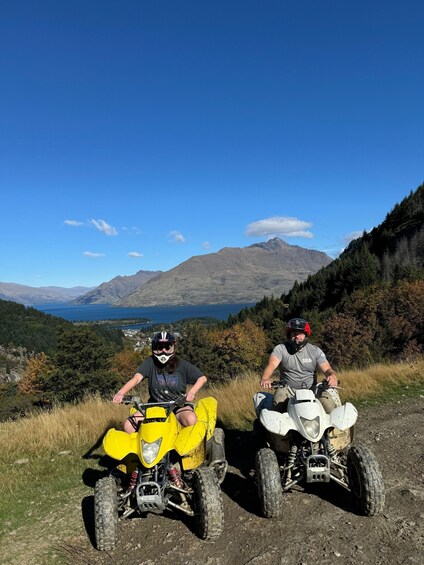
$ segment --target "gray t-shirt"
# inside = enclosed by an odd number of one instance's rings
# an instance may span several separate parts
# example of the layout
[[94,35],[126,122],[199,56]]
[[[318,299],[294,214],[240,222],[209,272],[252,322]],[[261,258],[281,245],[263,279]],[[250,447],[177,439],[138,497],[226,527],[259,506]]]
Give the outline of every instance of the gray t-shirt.
[[281,361],[279,366],[280,372],[280,379],[284,384],[296,389],[303,388],[310,388],[314,383],[314,374],[317,366],[327,361],[326,356],[320,348],[314,345],[307,343],[301,350],[291,355],[284,344],[278,344],[271,353]]

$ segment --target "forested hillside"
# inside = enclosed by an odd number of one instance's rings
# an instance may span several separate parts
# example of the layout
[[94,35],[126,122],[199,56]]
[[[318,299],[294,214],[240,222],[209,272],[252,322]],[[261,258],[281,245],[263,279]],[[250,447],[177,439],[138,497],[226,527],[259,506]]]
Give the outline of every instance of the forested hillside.
[[72,324],[66,320],[46,314],[34,308],[25,306],[14,302],[0,299],[0,345],[5,347],[12,346],[25,348],[30,352],[40,352],[51,353],[56,349],[57,343],[57,332],[60,327]]
[[314,331],[313,340],[332,352],[328,354],[334,362],[342,366],[362,365],[374,361],[404,358],[423,353],[424,279],[424,184],[390,211],[382,224],[352,242],[340,257],[302,283],[295,283],[291,291],[276,298],[265,298],[255,306],[229,318],[229,325],[233,326],[249,319],[265,330],[270,342],[278,342],[284,334],[284,321],[294,316],[301,316],[310,320]]
[[[96,392],[107,394],[116,387],[119,380],[119,369],[112,371],[113,357],[123,349],[123,334],[119,331],[107,329],[97,324],[79,326],[60,318],[45,314],[33,308],[9,301],[0,300],[0,420],[21,415],[35,405],[49,403],[55,400],[72,401],[81,399],[85,393]],[[136,366],[137,358],[132,363]]]

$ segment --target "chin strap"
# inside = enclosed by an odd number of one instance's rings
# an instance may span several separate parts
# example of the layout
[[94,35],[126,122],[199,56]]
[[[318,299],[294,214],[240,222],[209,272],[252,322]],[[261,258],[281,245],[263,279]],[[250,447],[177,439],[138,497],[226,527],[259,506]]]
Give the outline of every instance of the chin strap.
[[174,354],[172,354],[168,355],[164,354],[156,355],[157,354],[153,355],[157,358],[160,363],[164,365],[165,364],[172,358]]
[[306,337],[303,342],[299,343],[296,342],[291,340],[287,340],[285,343],[286,348],[288,352],[292,355],[296,353],[302,349],[306,344],[308,340]]

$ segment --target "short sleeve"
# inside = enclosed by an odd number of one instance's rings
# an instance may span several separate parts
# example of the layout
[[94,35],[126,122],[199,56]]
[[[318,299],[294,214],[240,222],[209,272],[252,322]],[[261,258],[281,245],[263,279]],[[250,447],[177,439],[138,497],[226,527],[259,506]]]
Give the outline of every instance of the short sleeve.
[[136,372],[140,374],[144,377],[149,377],[151,373],[153,360],[152,362],[151,357],[147,357],[137,369]]

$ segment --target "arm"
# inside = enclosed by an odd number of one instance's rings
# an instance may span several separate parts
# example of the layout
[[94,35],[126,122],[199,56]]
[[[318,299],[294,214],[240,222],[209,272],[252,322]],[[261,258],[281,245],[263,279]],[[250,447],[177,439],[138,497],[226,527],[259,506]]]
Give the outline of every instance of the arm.
[[202,388],[207,381],[207,377],[203,375],[197,379],[195,383],[190,390],[186,395],[186,400],[189,402],[193,401],[197,392]]
[[271,387],[271,379],[273,373],[280,363],[280,359],[275,356],[271,354],[269,358],[268,363],[263,372],[262,378],[259,385],[263,388],[270,389]]
[[117,392],[113,398],[112,402],[115,403],[121,403],[123,398],[131,389],[142,381],[143,377],[140,373],[136,373],[127,383],[123,385],[119,391]]
[[325,376],[328,383],[330,387],[336,387],[338,383],[338,380],[336,375],[334,371],[328,362],[329,361],[326,361],[320,364],[319,363],[319,367],[322,372]]

